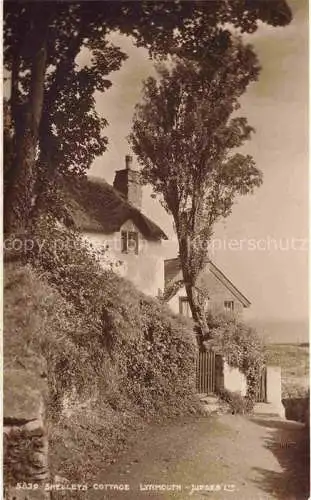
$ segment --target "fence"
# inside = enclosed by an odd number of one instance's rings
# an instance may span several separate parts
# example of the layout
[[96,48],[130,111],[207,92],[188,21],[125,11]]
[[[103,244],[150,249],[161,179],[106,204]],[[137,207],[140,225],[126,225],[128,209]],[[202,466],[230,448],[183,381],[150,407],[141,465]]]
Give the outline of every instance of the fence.
[[196,388],[198,393],[212,394],[216,392],[217,380],[217,365],[216,361],[217,355],[212,351],[201,351],[197,353],[196,366]]
[[[232,369],[233,373],[228,374],[225,368],[223,359],[221,355],[217,354],[213,351],[209,350],[210,351],[202,351],[198,352],[196,360],[196,389],[199,394],[215,394],[219,389],[223,389],[225,386],[231,390],[241,390],[237,377],[233,378],[237,369]],[[261,374],[255,401],[258,402],[267,402],[267,367],[264,367]],[[231,387],[231,384],[236,385],[236,389]],[[247,389],[245,385],[244,393],[246,394]]]
[[258,402],[267,402],[267,367],[263,367],[262,371],[257,392],[255,401]]

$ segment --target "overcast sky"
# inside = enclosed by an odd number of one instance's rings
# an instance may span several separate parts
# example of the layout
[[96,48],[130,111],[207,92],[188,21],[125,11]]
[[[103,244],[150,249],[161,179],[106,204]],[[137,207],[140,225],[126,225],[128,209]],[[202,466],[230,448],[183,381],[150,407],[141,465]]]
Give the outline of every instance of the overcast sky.
[[[263,319],[303,319],[308,317],[308,269],[307,264],[308,210],[308,0],[291,0],[295,20],[287,28],[274,28],[263,26],[250,39],[260,59],[262,70],[259,81],[251,85],[241,101],[243,114],[257,131],[247,148],[264,174],[264,184],[251,196],[238,200],[231,216],[216,227],[214,244],[217,249],[212,256],[214,261],[252,302],[251,316]],[[154,72],[145,50],[135,48],[128,38],[113,35],[112,40],[130,56],[119,71],[111,75],[112,87],[104,94],[97,96],[98,108],[109,122],[106,133],[109,139],[109,150],[94,162],[91,173],[105,178],[112,184],[115,170],[123,168],[125,155],[130,153],[126,138],[130,131],[134,105],[139,101],[142,80]],[[145,188],[143,210],[168,233],[172,240],[165,245],[168,258],[175,256],[177,250],[171,220],[157,202],[151,199],[149,190]]]

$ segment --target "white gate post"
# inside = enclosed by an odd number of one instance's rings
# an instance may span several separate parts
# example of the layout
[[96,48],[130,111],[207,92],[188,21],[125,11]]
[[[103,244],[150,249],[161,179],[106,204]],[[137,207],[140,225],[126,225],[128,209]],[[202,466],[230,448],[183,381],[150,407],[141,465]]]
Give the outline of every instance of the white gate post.
[[285,419],[285,411],[284,407],[282,403],[282,396],[281,373],[281,367],[277,366],[267,366],[267,376],[266,380],[267,388],[267,403],[273,404],[276,409],[281,417]]

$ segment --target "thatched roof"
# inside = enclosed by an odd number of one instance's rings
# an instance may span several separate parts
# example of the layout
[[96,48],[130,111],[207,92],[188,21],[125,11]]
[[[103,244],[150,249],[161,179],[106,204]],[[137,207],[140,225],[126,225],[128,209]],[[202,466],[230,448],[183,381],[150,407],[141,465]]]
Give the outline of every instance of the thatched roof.
[[131,219],[147,240],[151,240],[168,239],[164,232],[153,222],[134,206],[129,203],[110,185],[104,179],[92,177],[87,178],[85,177],[69,182],[67,182],[64,189],[64,194],[66,199],[67,219],[77,228],[82,231],[109,234],[116,232],[127,220]]

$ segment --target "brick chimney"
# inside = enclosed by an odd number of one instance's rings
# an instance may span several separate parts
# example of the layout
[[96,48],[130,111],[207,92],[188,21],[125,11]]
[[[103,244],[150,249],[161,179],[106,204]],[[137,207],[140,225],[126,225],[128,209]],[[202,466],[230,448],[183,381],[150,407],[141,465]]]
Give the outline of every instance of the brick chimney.
[[137,171],[132,169],[132,156],[126,154],[125,159],[125,169],[116,171],[113,187],[122,195],[126,198],[129,203],[133,204],[136,208],[141,209],[142,203],[142,186],[140,182],[140,173]]

